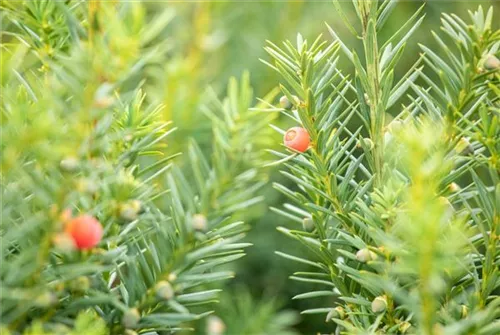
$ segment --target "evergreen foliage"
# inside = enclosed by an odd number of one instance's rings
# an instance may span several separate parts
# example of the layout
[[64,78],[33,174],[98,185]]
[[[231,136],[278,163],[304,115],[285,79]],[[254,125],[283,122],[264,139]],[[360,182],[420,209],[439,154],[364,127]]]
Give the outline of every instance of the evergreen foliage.
[[[274,108],[307,130],[311,137],[311,145],[307,153],[271,151],[280,159],[273,164],[282,164],[286,169],[281,172],[296,185],[292,188],[277,183],[274,187],[292,202],[274,210],[297,224],[299,228],[279,227],[280,231],[302,244],[313,257],[277,253],[290,260],[307,265],[310,271],[298,270],[291,279],[323,285],[324,289],[299,294],[297,300],[332,296],[332,304],[306,310],[302,314],[321,313],[336,324],[337,333],[356,334],[498,334],[500,330],[499,268],[500,254],[498,235],[500,227],[499,102],[499,68],[485,65],[495,62],[500,44],[500,31],[492,29],[493,9],[472,11],[468,22],[454,15],[443,14],[441,34],[433,34],[441,49],[432,50],[423,45],[420,60],[396,83],[394,74],[405,47],[422,21],[421,8],[384,42],[378,36],[395,5],[395,1],[352,1],[359,22],[355,25],[349,20],[343,4],[334,2],[336,9],[351,33],[363,41],[362,53],[344,43],[333,28],[329,27],[334,43],[324,41],[321,36],[310,43],[299,34],[295,45],[286,40],[280,47],[270,41],[266,49],[273,60],[266,63],[282,76],[281,90],[293,105],[290,109]],[[347,73],[338,68],[340,50],[354,66],[355,74]],[[390,121],[388,112],[399,107],[400,113]],[[351,130],[352,120],[359,120],[360,126]]]
[[[246,68],[258,59],[247,59],[241,45],[259,43],[263,34],[279,35],[298,28],[288,15],[316,14],[324,8],[294,4],[241,5],[238,14],[229,2],[214,6],[206,1],[195,6],[131,1],[17,1],[1,0],[1,113],[0,332],[11,335],[198,334],[220,335],[297,334],[298,315],[283,304],[278,288],[285,266],[270,260],[276,244],[272,237],[256,234],[256,238],[273,241],[258,251],[259,267],[272,274],[260,283],[249,269],[238,285],[228,286],[251,243],[245,237],[253,219],[274,227],[277,213],[287,225],[278,228],[293,247],[275,253],[297,268],[290,278],[301,284],[286,292],[310,286],[290,300],[306,306],[301,315],[314,327],[337,334],[500,334],[500,31],[495,26],[493,10],[479,7],[466,18],[442,13],[441,32],[431,32],[435,40],[418,45],[421,51],[418,61],[405,71],[405,49],[415,46],[415,33],[423,27],[425,6],[418,8],[393,33],[388,24],[398,5],[396,0],[336,2],[329,6],[340,22],[323,28],[332,35],[309,41],[298,33],[296,42],[268,43],[265,48],[273,75],[255,73],[257,96],[272,87],[277,76],[282,84],[256,100],[248,72],[229,79],[222,99],[220,89],[236,63],[226,64],[231,57]],[[69,222],[83,216],[104,229],[98,244],[80,248],[68,233]],[[276,31],[263,30],[248,17],[277,22]],[[235,42],[235,27],[252,34]],[[209,73],[220,78],[213,89],[204,89],[211,80]],[[285,135],[283,148],[278,149],[276,134]],[[222,45],[228,46],[223,53],[209,54]],[[277,177],[270,169],[275,165],[283,167]],[[320,315],[327,323],[315,324],[314,315]],[[178,15],[193,16],[192,21],[178,20]],[[266,190],[270,178],[277,192]],[[263,213],[270,204],[273,215]],[[308,30],[320,29],[309,23]]]
[[[165,51],[164,42],[152,43],[172,14],[167,10],[149,25],[142,21],[140,5],[131,4],[118,11],[113,3],[90,3],[88,10],[82,2],[64,4],[59,2],[41,1],[24,3],[1,3],[12,25],[10,34],[22,43],[14,43],[4,53],[2,85],[2,172],[1,319],[5,332],[13,334],[124,334],[170,332],[182,329],[181,324],[211,314],[205,305],[215,301],[219,290],[210,286],[213,282],[234,277],[231,271],[218,268],[243,256],[243,249],[250,244],[239,242],[247,229],[243,222],[232,218],[238,211],[262,200],[256,193],[263,185],[265,177],[260,170],[258,146],[266,144],[267,125],[274,116],[262,118],[260,113],[248,111],[253,100],[248,74],[238,83],[234,78],[229,82],[227,99],[220,101],[213,92],[207,95],[204,110],[212,122],[214,133],[213,153],[209,161],[195,142],[191,142],[187,151],[189,169],[174,166],[173,162],[180,154],[170,152],[167,146],[169,135],[176,129],[162,119],[162,107],[148,102],[141,88],[146,69]],[[65,239],[63,231],[69,212],[90,215],[98,219],[104,227],[104,237],[96,249],[78,251]],[[126,46],[128,53],[115,53]]]

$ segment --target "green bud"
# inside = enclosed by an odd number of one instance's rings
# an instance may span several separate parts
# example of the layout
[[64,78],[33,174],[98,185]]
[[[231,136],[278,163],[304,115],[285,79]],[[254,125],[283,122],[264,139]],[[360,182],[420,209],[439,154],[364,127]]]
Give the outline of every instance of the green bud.
[[386,310],[387,308],[387,299],[385,295],[383,296],[379,296],[374,299],[371,304],[371,308],[374,313],[380,313]]
[[492,54],[488,54],[484,62],[484,67],[489,70],[496,70],[500,69],[500,61],[496,56]]
[[127,205],[126,205],[122,207],[120,211],[120,218],[126,221],[134,221],[137,217],[137,213],[134,209]]
[[131,308],[124,313],[122,320],[122,324],[123,324],[125,328],[135,328],[138,324],[141,318],[141,316],[138,309],[136,308]]
[[165,300],[171,299],[174,295],[174,291],[171,284],[169,282],[165,281],[161,281],[156,284],[155,289],[156,296],[160,299]]
[[173,282],[177,279],[177,275],[174,273],[170,273],[167,278],[169,282]]
[[367,93],[364,93],[364,97],[366,104],[370,106],[371,105],[371,101]]
[[80,276],[75,279],[71,281],[69,285],[70,289],[71,290],[75,292],[86,292],[90,287],[90,281],[88,277],[84,276]]
[[137,219],[138,215],[141,210],[142,206],[140,201],[136,200],[132,200],[120,206],[120,218],[126,221],[133,221]]
[[285,109],[289,109],[293,106],[292,105],[288,98],[285,95],[281,97],[279,101],[280,106]]
[[56,295],[51,292],[46,291],[39,295],[34,301],[36,306],[42,308],[46,308],[51,306],[57,303],[58,299]]
[[290,109],[294,106],[292,105],[298,105],[300,102],[299,98],[295,96],[292,96],[293,102],[293,103],[289,100],[287,96],[286,97],[285,95],[281,97],[279,101],[281,107],[285,109]]
[[311,217],[305,217],[302,222],[303,230],[307,232],[309,232],[313,231],[315,227],[314,222]]
[[53,237],[52,241],[55,249],[58,251],[62,253],[68,253],[73,251],[77,248],[76,247],[75,243],[72,237],[65,233],[58,233]]
[[68,172],[74,172],[78,171],[79,167],[80,167],[80,163],[78,159],[74,157],[68,157],[60,161],[60,167],[63,171]]
[[469,140],[468,138],[462,137],[457,144],[455,148],[456,152],[457,152],[461,155],[473,155],[474,153],[474,149]]
[[459,191],[461,189],[459,185],[454,182],[452,182],[448,187],[451,192],[455,193]]
[[126,329],[124,333],[124,335],[137,335],[139,334],[135,331],[130,329]]
[[399,120],[393,120],[388,126],[388,128],[389,132],[393,134],[399,132],[403,127],[403,122]]
[[361,262],[364,263],[374,260],[377,258],[377,254],[370,250],[366,248],[359,250],[356,254],[356,259]]
[[206,230],[208,225],[207,220],[207,218],[202,214],[194,214],[192,218],[192,226],[194,230],[199,231],[204,231]]

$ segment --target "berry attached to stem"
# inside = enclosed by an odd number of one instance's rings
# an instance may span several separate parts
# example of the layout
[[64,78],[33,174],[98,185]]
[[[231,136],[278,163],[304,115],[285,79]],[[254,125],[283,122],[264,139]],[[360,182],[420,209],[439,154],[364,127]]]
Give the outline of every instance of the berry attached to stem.
[[310,137],[306,129],[299,127],[293,127],[288,129],[284,136],[284,142],[285,146],[289,148],[300,152],[304,152],[308,149],[310,142]]
[[88,215],[83,215],[72,219],[67,224],[65,230],[68,235],[74,240],[75,244],[78,249],[88,249],[92,248],[97,245],[100,241],[102,237],[103,233],[103,229],[99,221],[93,217]]

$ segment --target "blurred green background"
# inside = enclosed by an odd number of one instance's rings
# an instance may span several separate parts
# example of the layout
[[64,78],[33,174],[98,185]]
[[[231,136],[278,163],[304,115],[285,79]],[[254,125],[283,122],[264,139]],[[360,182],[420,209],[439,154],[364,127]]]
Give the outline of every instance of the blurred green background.
[[[152,15],[168,6],[175,10],[176,15],[165,34],[173,40],[179,53],[175,62],[156,74],[163,84],[153,88],[154,98],[165,103],[167,112],[181,130],[175,135],[179,137],[192,136],[202,143],[208,143],[210,135],[210,125],[205,123],[197,107],[203,97],[201,93],[208,84],[222,95],[229,76],[240,76],[245,69],[249,70],[256,97],[261,97],[278,84],[278,76],[258,59],[268,59],[263,48],[267,39],[277,44],[286,39],[294,41],[298,32],[311,41],[321,33],[326,40],[333,40],[326,28],[325,22],[332,26],[350,48],[360,48],[361,42],[346,29],[330,1],[255,1],[251,2],[210,2],[165,4],[157,2],[147,3],[148,12]],[[299,271],[298,265],[285,260],[274,254],[275,249],[297,255],[308,251],[296,249],[300,246],[275,230],[278,225],[291,225],[280,216],[270,211],[268,206],[276,206],[285,201],[269,186],[265,191],[266,202],[245,215],[251,222],[252,229],[247,239],[253,246],[247,250],[247,257],[237,263],[237,278],[230,282],[216,311],[226,324],[226,334],[302,334],[331,333],[335,330],[332,324],[326,324],[321,317],[306,315],[298,316],[301,309],[330,306],[334,303],[321,298],[314,300],[291,300],[294,295],[312,290],[309,284],[296,283],[288,278],[293,272]],[[500,1],[425,1],[425,2],[425,21],[412,38],[401,61],[395,80],[413,65],[421,53],[417,43],[423,43],[433,48],[436,44],[430,31],[439,31],[441,12],[454,13],[467,20],[469,11],[481,5],[485,8],[494,7],[496,16],[500,11]],[[403,1],[396,8],[383,31],[382,38],[392,35],[422,5],[424,1]],[[348,1],[342,3],[354,23],[355,13]],[[275,181],[281,178],[275,170],[270,171],[270,180]],[[346,72],[354,73],[348,62],[342,63]],[[280,314],[280,318],[272,318],[279,311],[295,311],[295,313]],[[198,333],[205,333],[208,325],[200,325]],[[283,127],[290,126],[282,119]],[[281,140],[277,135],[277,148]]]

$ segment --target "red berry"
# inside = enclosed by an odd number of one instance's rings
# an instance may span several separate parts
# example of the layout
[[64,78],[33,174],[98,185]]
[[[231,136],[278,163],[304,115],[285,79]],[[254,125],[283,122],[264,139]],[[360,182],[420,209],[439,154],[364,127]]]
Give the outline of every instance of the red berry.
[[80,249],[89,249],[97,245],[100,241],[102,237],[103,233],[103,229],[99,221],[94,218],[94,217],[86,215],[82,215],[75,218],[68,222],[65,230],[67,234],[71,236],[74,241],[77,248]]
[[293,149],[300,152],[304,152],[308,149],[310,142],[310,137],[306,129],[299,127],[292,127],[285,133],[284,138],[284,143],[286,147]]

